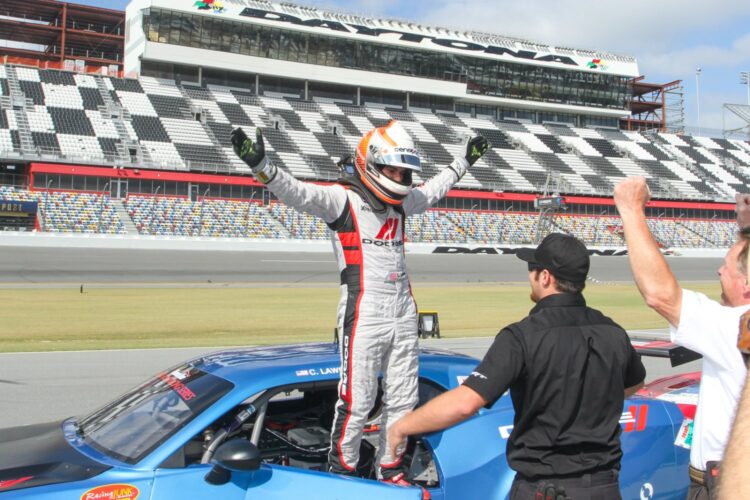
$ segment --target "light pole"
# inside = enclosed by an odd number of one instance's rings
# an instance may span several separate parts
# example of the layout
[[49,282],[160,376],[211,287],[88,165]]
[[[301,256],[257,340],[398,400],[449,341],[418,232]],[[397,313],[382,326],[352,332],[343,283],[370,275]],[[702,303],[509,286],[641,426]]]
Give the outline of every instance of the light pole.
[[105,185],[101,193],[100,206],[98,222],[98,226],[97,233],[101,233],[102,219],[103,216],[104,200],[105,193],[109,187],[110,183],[110,181],[108,181]]
[[740,74],[740,83],[746,85],[747,89],[747,99],[749,107],[750,105],[750,71],[741,71]]
[[701,128],[700,104],[700,75],[702,70],[699,66],[696,70],[696,94],[697,114],[698,136],[702,135]]
[[209,186],[204,192],[202,197],[201,200],[200,213],[199,226],[199,230],[198,237],[202,236],[202,226],[204,210],[205,199],[210,190]]
[[149,226],[149,234],[152,234],[152,230],[154,217],[154,214],[156,202],[156,196],[161,188],[163,186],[159,185],[153,193],[151,210]]
[[47,230],[48,216],[48,209],[49,189],[51,185],[54,181],[54,179],[49,179],[46,185],[45,194],[44,211],[42,221],[42,230],[45,231]]

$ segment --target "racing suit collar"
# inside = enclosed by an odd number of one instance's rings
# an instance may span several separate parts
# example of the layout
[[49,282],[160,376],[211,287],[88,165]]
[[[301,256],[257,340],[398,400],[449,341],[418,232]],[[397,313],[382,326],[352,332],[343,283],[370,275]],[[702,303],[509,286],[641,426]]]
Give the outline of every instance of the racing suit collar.
[[337,182],[344,186],[349,186],[361,196],[365,201],[372,208],[373,212],[381,214],[387,212],[387,206],[368,189],[357,176],[348,176],[340,178]]

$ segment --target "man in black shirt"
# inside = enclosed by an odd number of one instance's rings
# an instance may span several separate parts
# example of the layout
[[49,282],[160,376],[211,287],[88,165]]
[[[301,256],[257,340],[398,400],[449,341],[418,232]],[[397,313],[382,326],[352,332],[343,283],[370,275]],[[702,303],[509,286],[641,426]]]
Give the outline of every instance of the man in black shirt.
[[510,493],[511,500],[534,499],[541,483],[564,487],[571,499],[620,499],[618,476],[621,457],[619,420],[623,412],[624,398],[634,393],[644,384],[645,370],[625,331],[613,321],[598,311],[587,307],[582,293],[589,269],[589,255],[584,243],[571,236],[554,233],[547,236],[536,249],[523,249],[516,255],[528,263],[531,298],[536,304],[527,317],[502,329],[482,361],[461,386],[439,396],[395,423],[390,430],[392,446],[401,443],[407,436],[440,430],[464,420],[484,406],[489,407],[509,388],[515,412],[514,427],[507,444],[507,460],[517,474]]

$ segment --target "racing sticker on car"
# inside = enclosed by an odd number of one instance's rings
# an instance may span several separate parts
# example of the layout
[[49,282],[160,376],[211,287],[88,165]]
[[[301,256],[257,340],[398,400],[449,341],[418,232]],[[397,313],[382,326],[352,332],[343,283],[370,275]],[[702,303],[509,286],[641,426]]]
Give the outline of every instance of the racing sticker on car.
[[26,476],[24,477],[7,480],[0,480],[0,490],[3,489],[9,488],[29,480],[33,478],[33,476]]
[[172,388],[184,401],[188,401],[195,398],[196,394],[186,386],[172,374],[163,373],[159,373],[158,378]]
[[642,485],[640,491],[640,500],[651,500],[654,496],[654,488],[652,484],[647,482]]
[[136,500],[140,493],[137,487],[127,484],[111,484],[97,487],[86,491],[80,498],[80,500]]
[[505,425],[507,426],[502,426],[498,427],[498,432],[499,430],[500,436],[504,439],[508,439],[513,431],[514,425]]
[[298,370],[295,373],[297,377],[307,376],[330,375],[338,375],[340,371],[340,367],[325,367],[321,368],[313,368]]
[[624,424],[624,432],[643,431],[646,427],[649,407],[646,405],[639,405],[635,406],[630,406],[627,411],[623,412],[619,421],[620,424]]
[[675,439],[674,443],[675,445],[683,448],[690,449],[692,445],[693,429],[693,420],[685,418],[683,421]]

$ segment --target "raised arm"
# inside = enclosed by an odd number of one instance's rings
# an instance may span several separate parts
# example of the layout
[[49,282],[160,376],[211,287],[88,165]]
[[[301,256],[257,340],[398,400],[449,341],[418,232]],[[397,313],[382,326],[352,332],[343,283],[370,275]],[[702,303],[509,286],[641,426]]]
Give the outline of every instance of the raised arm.
[[264,184],[285,204],[296,209],[321,218],[328,223],[335,221],[343,211],[347,198],[345,191],[341,186],[322,186],[300,181],[285,172],[269,161],[265,153],[263,136],[260,128],[256,128],[256,137],[255,141],[248,137],[241,128],[236,128],[231,135],[231,140],[236,153],[251,169],[256,179]]
[[668,265],[646,223],[645,207],[650,198],[650,192],[644,177],[631,177],[620,182],[616,187],[614,193],[614,200],[622,220],[630,265],[636,284],[647,305],[653,309],[675,327],[679,327],[679,322],[682,303],[682,291],[674,275]]
[[489,147],[487,140],[480,134],[467,140],[465,144],[465,153],[463,157],[456,157],[452,163],[440,173],[412,191],[404,201],[403,209],[406,215],[422,213],[439,200],[445,196],[453,185],[459,181],[470,167],[484,155]]

